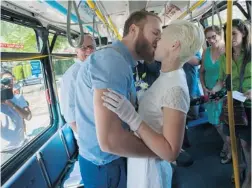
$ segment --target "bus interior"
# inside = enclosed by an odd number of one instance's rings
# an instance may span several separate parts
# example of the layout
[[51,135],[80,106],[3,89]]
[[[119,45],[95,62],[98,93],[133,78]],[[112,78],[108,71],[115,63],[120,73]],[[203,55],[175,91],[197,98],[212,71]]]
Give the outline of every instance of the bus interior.
[[[36,188],[55,187],[85,187],[82,182],[77,158],[78,154],[78,147],[71,128],[66,123],[61,114],[61,104],[59,95],[61,77],[74,62],[75,54],[74,44],[77,45],[77,39],[81,32],[89,33],[95,37],[97,48],[104,48],[115,40],[122,38],[124,23],[128,16],[134,11],[145,10],[156,14],[161,18],[163,26],[169,25],[171,21],[178,19],[190,20],[203,29],[212,25],[218,25],[222,27],[227,20],[227,1],[212,1],[206,0],[194,1],[156,1],[152,0],[134,1],[95,1],[89,0],[85,1],[79,0],[72,1],[52,0],[35,0],[23,1],[9,0],[1,2],[1,69],[8,69],[15,77],[15,86],[18,93],[23,95],[29,106],[32,116],[31,120],[25,120],[25,133],[26,141],[19,150],[3,158],[1,153],[1,187],[8,188],[32,187]],[[209,125],[206,113],[202,111],[199,119],[187,122],[188,134],[191,145],[186,151],[192,156],[194,163],[189,167],[174,167],[173,187],[184,188],[228,188],[236,186],[231,182],[232,164],[224,165],[220,164],[218,155],[223,143],[216,130]],[[233,4],[233,18],[238,18],[251,23],[251,1],[235,0]],[[78,6],[76,11],[73,6],[69,12],[69,4],[74,2]],[[73,45],[69,43],[68,36],[72,39]],[[203,45],[208,46],[207,42]]]

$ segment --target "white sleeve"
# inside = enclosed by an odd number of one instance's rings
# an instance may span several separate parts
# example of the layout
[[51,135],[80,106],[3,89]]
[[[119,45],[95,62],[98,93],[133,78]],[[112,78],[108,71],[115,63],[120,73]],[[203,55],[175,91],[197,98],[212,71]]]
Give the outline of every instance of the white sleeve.
[[189,94],[186,90],[179,86],[176,86],[171,88],[166,91],[164,96],[162,100],[162,107],[165,107],[181,111],[185,113],[186,114],[188,113],[190,106],[190,101]]

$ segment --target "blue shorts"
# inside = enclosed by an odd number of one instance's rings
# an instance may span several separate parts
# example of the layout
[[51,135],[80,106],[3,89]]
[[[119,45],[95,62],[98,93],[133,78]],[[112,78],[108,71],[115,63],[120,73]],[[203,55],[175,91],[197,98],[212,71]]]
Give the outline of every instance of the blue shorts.
[[79,162],[81,174],[84,185],[85,188],[126,188],[127,186],[127,182],[126,171],[127,167],[126,162],[126,158],[120,158],[105,165],[99,165],[101,166],[96,165],[89,161],[85,159],[79,155]]

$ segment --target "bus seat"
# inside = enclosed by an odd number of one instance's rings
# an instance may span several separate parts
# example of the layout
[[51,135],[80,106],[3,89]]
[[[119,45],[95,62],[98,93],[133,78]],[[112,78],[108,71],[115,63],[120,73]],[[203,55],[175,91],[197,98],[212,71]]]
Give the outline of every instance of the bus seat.
[[64,137],[63,137],[66,147],[67,150],[69,154],[70,159],[72,159],[72,158],[77,151],[77,144],[72,130],[68,124],[65,124],[62,128],[61,130]]
[[68,160],[68,158],[66,150],[64,146],[60,137],[59,132],[58,132],[54,134],[40,150],[39,153],[42,159],[42,162],[45,169],[45,172],[49,179],[52,186],[53,187],[58,183],[63,173],[67,166]]
[[200,112],[200,117],[198,119],[189,121],[188,120],[187,127],[191,128],[189,127],[193,127],[198,126],[203,124],[208,123],[207,111],[206,113],[206,111],[204,112]]
[[76,161],[71,167],[70,169],[65,176],[62,182],[62,183],[61,187],[65,188],[76,187],[84,187],[81,176],[80,172],[79,161]]
[[33,155],[14,175],[1,187],[6,188],[10,188],[8,187],[14,188],[18,188],[22,187],[29,188],[35,188],[33,187],[40,188],[45,188],[49,187],[44,176],[41,168],[39,164],[35,155]]

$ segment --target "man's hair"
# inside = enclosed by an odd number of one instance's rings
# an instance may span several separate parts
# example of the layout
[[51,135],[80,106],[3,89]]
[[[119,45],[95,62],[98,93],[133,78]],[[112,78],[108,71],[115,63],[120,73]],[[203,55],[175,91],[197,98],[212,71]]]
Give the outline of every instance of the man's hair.
[[165,35],[169,35],[172,37],[168,37],[171,39],[175,41],[180,41],[181,49],[179,57],[180,63],[184,63],[190,60],[201,48],[203,44],[204,40],[204,33],[202,29],[193,23],[190,22],[185,20],[177,20],[172,22],[163,30],[163,34]]
[[[87,33],[85,33],[84,36],[84,42],[83,43],[85,42],[85,38],[88,37],[90,37],[93,41],[93,45],[95,49],[96,47],[96,43],[94,38],[91,34]],[[75,40],[75,41],[79,41],[80,40],[80,36],[78,36]],[[83,45],[84,44],[82,44],[82,45]],[[77,47],[77,49],[78,49],[78,48]]]
[[124,26],[123,37],[127,36],[129,34],[129,30],[131,25],[134,24],[138,26],[144,26],[145,22],[146,23],[148,15],[149,16],[155,17],[157,18],[162,22],[160,18],[161,17],[159,17],[155,14],[151,12],[148,12],[144,10],[140,10],[142,11],[137,11],[132,13],[126,21]]

